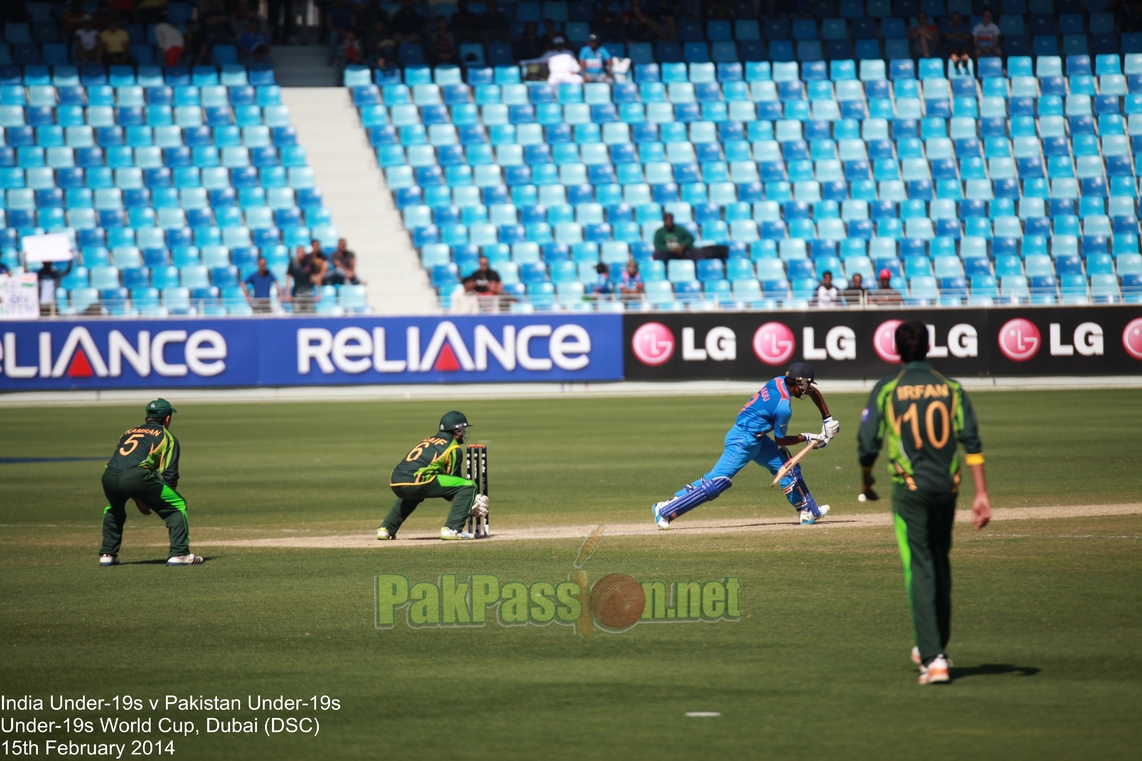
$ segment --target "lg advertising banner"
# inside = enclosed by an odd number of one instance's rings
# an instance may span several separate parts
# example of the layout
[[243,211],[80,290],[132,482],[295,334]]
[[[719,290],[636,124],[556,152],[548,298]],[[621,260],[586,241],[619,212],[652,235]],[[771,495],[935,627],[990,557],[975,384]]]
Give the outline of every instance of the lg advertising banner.
[[0,323],[0,391],[59,389],[278,386],[349,384],[618,381],[622,379],[621,315],[535,316],[420,318],[63,321],[32,323]]
[[1142,373],[1142,307],[1106,307],[963,310],[821,311],[778,313],[736,313],[629,315],[624,318],[625,377],[630,380],[751,379],[769,377],[796,360],[810,362],[820,378],[874,378],[888,373],[899,361],[894,349],[894,330],[901,320],[920,319],[928,325],[933,363],[950,375],[975,376],[1125,375]]

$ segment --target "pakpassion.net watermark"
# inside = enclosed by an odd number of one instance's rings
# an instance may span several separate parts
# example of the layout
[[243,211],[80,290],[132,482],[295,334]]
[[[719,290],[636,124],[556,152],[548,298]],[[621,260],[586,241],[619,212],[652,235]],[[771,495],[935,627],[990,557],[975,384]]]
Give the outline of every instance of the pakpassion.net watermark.
[[376,628],[394,629],[401,611],[409,628],[483,627],[490,621],[503,626],[546,626],[554,623],[572,627],[577,634],[591,634],[597,629],[613,633],[625,631],[640,623],[668,623],[738,621],[741,617],[740,597],[741,583],[736,575],[713,580],[640,581],[623,573],[610,573],[592,583],[582,566],[597,546],[604,528],[600,526],[586,539],[567,581],[503,581],[494,574],[442,574],[437,581],[412,582],[403,574],[378,574],[375,580]]

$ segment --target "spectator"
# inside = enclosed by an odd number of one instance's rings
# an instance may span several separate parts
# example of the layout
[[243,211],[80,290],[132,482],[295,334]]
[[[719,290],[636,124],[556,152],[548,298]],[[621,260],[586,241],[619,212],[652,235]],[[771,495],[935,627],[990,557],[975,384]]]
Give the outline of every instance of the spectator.
[[863,276],[859,273],[855,273],[850,280],[848,287],[844,290],[842,294],[845,301],[848,305],[853,306],[859,305],[863,306],[866,300],[868,290],[863,284]]
[[675,225],[673,213],[664,213],[663,218],[663,226],[656,231],[653,238],[654,251],[653,258],[662,261],[677,259],[697,259],[696,253],[693,248],[695,239],[688,229],[680,225]]
[[593,294],[597,297],[606,297],[613,296],[615,289],[615,284],[611,281],[609,267],[605,264],[600,262],[596,267],[597,278],[595,283],[592,288]]
[[138,22],[145,25],[158,23],[164,19],[167,14],[168,0],[141,0],[136,7]]
[[623,39],[623,31],[624,27],[623,20],[620,14],[611,8],[608,3],[599,3],[596,8],[592,27],[602,40],[618,41]]
[[404,42],[419,44],[422,39],[422,28],[426,20],[415,9],[411,0],[401,0],[400,10],[394,15],[390,26],[394,41],[398,44]]
[[628,40],[648,42],[654,38],[656,25],[652,19],[642,8],[640,0],[632,0],[630,10],[626,11],[623,15]]
[[935,57],[938,50],[939,31],[938,27],[931,23],[926,13],[920,12],[917,16],[917,23],[910,31],[909,36],[913,56],[927,58]]
[[478,42],[482,40],[480,33],[481,24],[479,15],[474,13],[469,10],[468,0],[459,0],[457,7],[457,12],[452,15],[451,24],[458,38],[465,41]]
[[80,29],[85,21],[90,21],[90,15],[84,11],[82,0],[73,0],[68,9],[61,18],[61,24],[65,38],[69,38],[73,37],[75,32]]
[[200,22],[203,39],[206,46],[211,47],[217,44],[232,44],[234,40],[229,17],[219,0],[211,0],[204,11],[200,11]]
[[396,44],[388,30],[388,24],[384,19],[378,18],[373,25],[372,31],[366,39],[366,51],[371,65],[381,69],[386,69],[397,60],[396,51]]
[[286,300],[294,302],[294,311],[298,313],[310,313],[314,311],[314,304],[316,300],[316,286],[314,280],[314,274],[320,270],[303,246],[297,246],[294,259],[290,262],[287,272],[287,284],[290,294]]
[[260,31],[258,19],[254,18],[249,21],[246,32],[240,38],[238,44],[240,48],[245,54],[248,60],[252,60],[256,62],[264,62],[270,54],[269,41]]
[[[231,29],[234,39],[239,39],[246,31],[251,20],[258,20],[257,14],[251,10],[247,0],[239,0],[237,6],[230,14]],[[227,7],[232,6],[228,2]]]
[[971,42],[971,31],[967,23],[959,13],[952,13],[950,17],[945,23],[942,35],[947,45],[950,60],[956,73],[967,73],[967,64],[970,59],[969,46]]
[[448,26],[447,19],[443,15],[436,17],[436,24],[430,39],[430,54],[433,58],[435,65],[456,63],[456,47],[453,35]]
[[337,0],[335,5],[330,8],[326,15],[326,22],[329,33],[329,60],[330,66],[337,61],[342,51],[342,45],[347,34],[353,29],[354,13],[347,0]]
[[499,273],[490,267],[489,260],[484,256],[480,256],[478,260],[478,269],[466,277],[462,281],[466,292],[473,292],[481,296],[500,296],[502,292],[502,282]]
[[588,38],[587,45],[583,46],[579,53],[579,65],[583,73],[583,79],[587,82],[611,82],[611,68],[613,59],[606,47],[601,46],[596,34],[591,34]]
[[313,282],[315,286],[321,286],[329,272],[329,260],[323,251],[321,244],[318,240],[314,239],[311,242],[310,258],[314,263],[315,271],[313,277]]
[[162,19],[154,28],[154,35],[157,45],[163,52],[165,66],[171,67],[179,64],[185,45],[184,35],[163,15]]
[[341,66],[353,64],[361,64],[365,63],[365,53],[362,45],[354,30],[349,30],[343,36],[339,51],[339,62]]
[[982,13],[981,22],[972,29],[972,36],[975,47],[975,58],[990,56],[1002,56],[1002,50],[1000,46],[1000,29],[992,20],[992,15],[990,10],[985,9]]
[[128,64],[130,60],[129,52],[130,46],[130,38],[126,30],[122,29],[117,19],[112,19],[108,26],[99,34],[100,46],[102,50],[104,62],[109,65],[116,64]]
[[257,271],[250,274],[241,285],[241,290],[256,313],[267,313],[271,311],[271,294],[276,289],[281,299],[281,290],[274,274],[268,269],[265,257],[259,256],[257,262]]
[[514,46],[514,56],[517,61],[524,61],[539,58],[544,52],[543,42],[538,33],[538,28],[536,22],[527,22],[521,36]]
[[49,261],[43,262],[37,274],[37,278],[40,295],[41,313],[46,314],[54,312],[56,302],[56,293],[63,278],[69,274],[72,268],[73,260],[68,260],[66,269],[62,270],[58,269],[55,262]]
[[342,238],[338,241],[338,245],[332,256],[333,269],[329,277],[328,282],[339,285],[347,283],[355,285],[361,284],[356,274],[355,267],[356,257],[355,253],[348,249],[346,239]]
[[361,38],[365,37],[374,27],[378,20],[384,21],[386,24],[390,21],[388,13],[384,11],[380,4],[380,0],[370,0],[366,5],[357,5],[355,14],[354,29]]
[[184,46],[182,53],[182,64],[189,66],[199,65],[205,61],[208,50],[195,20],[190,19],[185,23]]
[[547,80],[549,84],[580,84],[584,81],[580,73],[580,67],[578,62],[566,47],[563,36],[556,36],[553,41],[552,55],[547,60],[549,74]]
[[628,261],[625,271],[622,276],[622,281],[619,287],[620,292],[623,296],[628,298],[640,296],[644,293],[644,283],[639,272],[639,265],[633,258]]
[[268,0],[267,12],[271,39],[271,44],[289,44],[295,30],[296,21],[293,0]]
[[832,281],[832,275],[831,271],[823,272],[820,284],[816,292],[816,306],[824,308],[831,308],[839,305],[841,298],[839,291]]
[[95,27],[93,20],[89,16],[82,19],[74,34],[75,42],[75,59],[77,63],[99,63],[102,59],[102,49],[100,37],[100,33]]
[[498,9],[496,0],[486,0],[486,12],[480,16],[480,27],[484,43],[497,42],[510,43],[510,21],[505,13]]
[[871,292],[870,297],[870,301],[873,305],[880,306],[895,306],[903,304],[903,299],[900,293],[890,286],[891,276],[891,272],[887,269],[882,269],[879,273],[879,286],[876,291]]
[[551,50],[555,49],[555,40],[558,39],[562,40],[561,34],[555,23],[552,19],[546,19],[543,21],[545,32],[542,38],[542,43],[545,51]]

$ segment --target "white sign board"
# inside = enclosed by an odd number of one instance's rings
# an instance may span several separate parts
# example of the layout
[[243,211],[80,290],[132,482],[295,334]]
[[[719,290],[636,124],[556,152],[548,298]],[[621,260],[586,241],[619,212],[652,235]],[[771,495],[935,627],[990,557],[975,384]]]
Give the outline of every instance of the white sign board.
[[28,236],[21,238],[26,262],[68,261],[73,258],[72,247],[69,237],[65,234],[44,234],[46,235]]
[[0,320],[33,319],[38,319],[40,315],[39,297],[37,277],[34,273],[21,273],[14,275],[0,274]]

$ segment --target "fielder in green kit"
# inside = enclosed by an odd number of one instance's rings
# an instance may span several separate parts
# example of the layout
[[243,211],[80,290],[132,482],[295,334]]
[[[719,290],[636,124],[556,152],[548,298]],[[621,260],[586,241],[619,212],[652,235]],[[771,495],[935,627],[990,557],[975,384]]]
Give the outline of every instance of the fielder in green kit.
[[963,444],[976,489],[971,518],[978,530],[986,526],[991,517],[982,450],[974,410],[961,385],[944,377],[925,362],[930,342],[926,326],[920,320],[901,323],[895,333],[896,349],[905,366],[895,375],[877,382],[863,411],[859,433],[859,458],[863,471],[862,495],[871,500],[877,499],[871,469],[886,438],[892,479],[894,520],[912,612],[916,645],[911,658],[920,666],[919,684],[947,683],[950,679],[946,648],[950,635],[951,595],[950,552],[957,494],[961,478],[958,444]]
[[100,553],[100,566],[118,566],[127,501],[133,499],[141,513],[148,516],[153,510],[168,526],[170,546],[167,566],[200,565],[204,559],[189,552],[189,534],[185,501],[175,490],[179,480],[180,445],[168,429],[175,411],[165,399],[151,400],[146,407],[146,420],[142,425],[129,429],[122,435],[102,478],[102,486],[108,501],[103,518],[103,541]]
[[475,482],[463,476],[462,449],[469,425],[465,416],[456,410],[444,414],[439,424],[439,431],[423,440],[409,452],[394,469],[390,477],[390,485],[397,499],[377,533],[378,540],[392,540],[403,523],[424,499],[440,498],[450,501],[452,508],[440,535],[442,540],[473,539],[474,534],[463,531],[468,515],[483,517],[487,515],[488,497],[478,494]]

